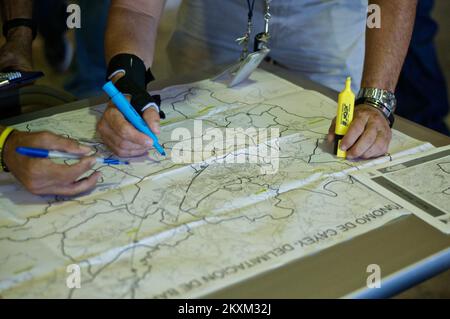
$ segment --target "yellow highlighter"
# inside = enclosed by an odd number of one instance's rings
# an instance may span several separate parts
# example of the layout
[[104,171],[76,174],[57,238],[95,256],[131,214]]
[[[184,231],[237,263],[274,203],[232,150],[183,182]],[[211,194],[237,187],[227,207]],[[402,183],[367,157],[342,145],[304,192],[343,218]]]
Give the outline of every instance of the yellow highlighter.
[[355,100],[355,95],[351,89],[351,76],[346,79],[345,89],[339,94],[338,101],[338,106],[336,122],[335,131],[336,136],[335,141],[334,151],[338,158],[346,158],[346,152],[340,149],[342,139],[346,134],[351,123],[353,119],[354,108]]

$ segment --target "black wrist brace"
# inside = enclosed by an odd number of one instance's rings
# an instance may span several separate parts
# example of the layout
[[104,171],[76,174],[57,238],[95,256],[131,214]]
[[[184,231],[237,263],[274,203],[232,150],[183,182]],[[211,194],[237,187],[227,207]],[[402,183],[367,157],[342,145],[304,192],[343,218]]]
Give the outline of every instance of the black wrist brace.
[[32,40],[36,39],[37,33],[37,26],[36,22],[32,19],[26,18],[14,18],[16,19],[7,20],[3,25],[3,34],[6,39],[10,29],[22,26],[28,27],[31,29],[32,33]]
[[158,112],[161,119],[165,118],[164,112],[160,110],[161,103],[161,99],[159,95],[151,95],[147,92],[146,87],[148,83],[154,80],[153,76],[150,69],[146,70],[144,62],[136,55],[123,53],[117,55],[112,58],[108,65],[107,74],[107,80],[111,80],[114,75],[120,73],[125,73],[115,84],[118,89],[122,93],[131,95],[131,104],[141,116],[147,108],[152,107]]

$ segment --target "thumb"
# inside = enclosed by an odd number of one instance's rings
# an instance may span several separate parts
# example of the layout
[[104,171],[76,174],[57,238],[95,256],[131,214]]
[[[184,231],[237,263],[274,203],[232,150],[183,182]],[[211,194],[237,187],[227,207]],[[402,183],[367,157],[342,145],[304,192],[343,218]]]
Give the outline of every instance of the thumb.
[[44,147],[54,150],[83,155],[86,155],[93,151],[90,147],[81,144],[77,141],[73,139],[67,138],[62,136],[47,132],[45,132],[41,139],[41,141]]

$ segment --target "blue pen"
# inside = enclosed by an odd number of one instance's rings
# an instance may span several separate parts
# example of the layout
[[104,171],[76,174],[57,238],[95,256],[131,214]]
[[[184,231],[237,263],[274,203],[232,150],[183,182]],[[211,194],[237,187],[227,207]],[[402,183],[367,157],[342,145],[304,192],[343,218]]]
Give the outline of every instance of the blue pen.
[[[53,159],[57,158],[66,159],[80,159],[86,156],[81,155],[69,153],[38,148],[22,147],[17,147],[16,150],[17,153],[25,156],[37,158],[46,158]],[[113,159],[96,157],[96,161],[101,164],[118,165],[128,165],[130,162]]]
[[110,80],[103,86],[103,90],[108,94],[113,102],[119,110],[125,117],[136,129],[145,134],[149,136],[153,141],[153,145],[158,152],[165,157],[166,154],[164,150],[161,145],[160,145],[156,136],[150,129],[146,123],[140,115],[136,111],[129,102],[124,96],[114,85]]

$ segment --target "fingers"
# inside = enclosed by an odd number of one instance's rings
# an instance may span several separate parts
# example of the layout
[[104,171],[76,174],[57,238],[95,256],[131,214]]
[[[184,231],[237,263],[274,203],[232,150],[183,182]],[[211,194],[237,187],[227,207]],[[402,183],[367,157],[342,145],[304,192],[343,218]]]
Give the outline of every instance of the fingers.
[[67,184],[67,181],[71,182],[75,181],[94,166],[96,162],[95,158],[91,157],[87,157],[80,160],[80,161],[75,164],[61,167],[59,171],[59,180],[63,179]]
[[98,181],[102,173],[96,172],[89,176],[78,181],[62,185],[51,185],[40,189],[32,193],[38,195],[51,195],[72,196],[77,195],[88,191],[94,188]]
[[81,144],[77,141],[73,139],[66,138],[49,132],[41,132],[39,140],[39,146],[44,148],[76,154],[85,155],[93,151],[90,147]]
[[[8,162],[12,173],[24,186],[29,191],[34,194],[41,195],[75,195],[88,190],[94,187],[101,174],[95,173],[88,177],[80,180],[78,179],[92,169],[96,162],[95,158],[91,157],[85,157],[75,164],[72,165],[58,164],[49,159],[35,158],[31,158],[12,152],[8,152]],[[14,149],[19,146],[26,146],[44,148],[63,151],[71,153],[86,154],[92,150],[88,147],[81,145],[76,141],[59,136],[49,132],[40,132],[32,133],[18,132],[12,135],[10,141],[12,143],[9,148]]]
[[65,185],[54,190],[50,189],[50,193],[65,196],[72,196],[89,191],[95,187],[102,173],[96,172],[89,176],[80,180],[67,185]]
[[124,157],[129,157],[142,155],[146,153],[152,146],[142,146],[128,141],[123,139],[119,136],[118,136],[114,130],[112,130],[106,122],[99,122],[97,129],[103,138],[104,142],[109,149],[119,156]]
[[105,111],[97,126],[97,129],[106,145],[116,154],[122,157],[135,156],[141,155],[148,151],[153,145],[151,138],[135,129],[114,106],[109,106]]
[[385,155],[388,151],[389,143],[392,137],[392,135],[391,131],[385,132],[387,131],[380,131],[378,134],[376,139],[374,143],[365,153],[361,155],[361,158],[366,159],[368,159]]
[[367,118],[361,116],[357,117],[355,115],[355,118],[351,124],[347,132],[347,133],[342,140],[341,145],[341,149],[344,151],[348,150],[349,148],[353,146],[363,133],[367,122]]
[[152,146],[152,140],[146,135],[140,132],[131,125],[124,117],[117,108],[113,107],[109,107],[105,112],[104,116],[110,128],[114,129],[114,130],[121,139],[143,146]]
[[[91,157],[89,158],[85,158],[73,165],[65,165],[57,164],[47,159],[34,159],[28,160],[24,168],[25,172],[20,179],[24,186],[32,193],[38,195],[74,195],[87,190],[93,187],[100,176],[99,173],[85,182],[84,179],[77,181],[80,177],[92,168],[95,164],[95,159]],[[81,185],[77,184],[82,181]]]
[[375,125],[369,123],[366,127],[366,128],[353,146],[349,149],[347,153],[347,157],[348,159],[352,159],[362,157],[363,154],[371,148],[375,141],[377,137],[378,133],[377,128],[373,126]]
[[341,147],[342,150],[347,151],[347,158],[350,159],[357,159],[355,158],[367,159],[384,155],[388,150],[389,144],[392,137],[392,133],[387,121],[382,113],[370,106],[363,105],[358,107],[357,111],[355,113],[355,117],[346,135],[342,140]]
[[[44,173],[40,172],[36,175],[34,177],[35,180],[46,180],[48,183],[45,188],[55,185],[59,185],[60,186],[72,183],[74,182],[85,173],[91,169],[96,163],[95,158],[91,157],[87,157],[80,160],[80,161],[73,165],[57,164],[50,160],[41,160],[39,163],[34,161],[33,165],[40,167]],[[43,187],[42,183],[40,187]]]
[[160,118],[158,113],[155,109],[151,107],[144,111],[143,116],[144,119],[149,126],[153,133],[158,134],[160,134]]

